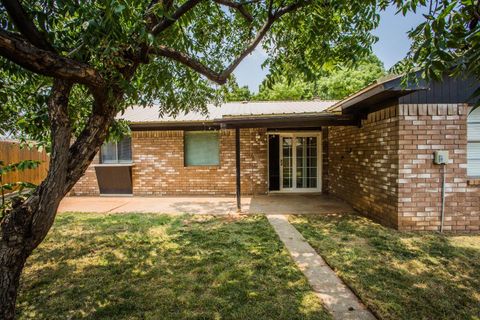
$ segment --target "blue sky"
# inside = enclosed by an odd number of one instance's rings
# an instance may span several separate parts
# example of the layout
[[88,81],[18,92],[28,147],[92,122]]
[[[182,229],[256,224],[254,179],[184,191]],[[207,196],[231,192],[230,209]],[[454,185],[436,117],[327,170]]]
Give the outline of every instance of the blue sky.
[[[410,40],[408,39],[407,32],[419,24],[423,19],[421,12],[414,13],[410,13],[405,16],[400,14],[396,15],[396,10],[392,7],[381,13],[381,19],[379,27],[373,32],[380,39],[373,47],[373,51],[384,63],[387,69],[403,58],[406,54],[410,46]],[[257,49],[241,63],[234,73],[240,86],[247,85],[252,92],[257,92],[259,85],[268,73],[268,70],[260,68],[265,58],[265,53],[262,49]]]

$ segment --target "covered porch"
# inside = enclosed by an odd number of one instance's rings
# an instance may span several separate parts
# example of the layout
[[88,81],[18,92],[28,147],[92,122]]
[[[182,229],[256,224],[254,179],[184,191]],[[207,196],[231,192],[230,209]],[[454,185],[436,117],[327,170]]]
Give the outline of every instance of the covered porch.
[[[59,206],[59,212],[82,212],[115,213],[135,212],[144,213],[185,214],[212,215],[225,215],[237,213],[237,198],[233,196],[227,197],[192,196],[188,197],[166,197],[65,197]],[[350,206],[341,200],[322,194],[271,194],[269,195],[247,196],[242,197],[242,214],[346,214],[355,212]]]
[[[350,207],[341,204],[337,201],[321,194],[322,189],[323,160],[322,133],[328,126],[359,126],[358,116],[327,112],[323,110],[319,112],[282,114],[229,116],[201,122],[197,121],[140,123],[130,123],[131,131],[169,131],[176,130],[185,132],[194,131],[211,131],[228,130],[233,131],[234,168],[235,178],[235,197],[210,198],[206,197],[161,197],[162,203],[152,203],[148,208],[160,206],[158,211],[178,213],[227,214],[235,212],[246,214],[308,214],[351,211]],[[265,138],[266,151],[265,176],[267,183],[267,189],[259,193],[243,190],[242,173],[242,163],[245,159],[242,148],[247,147],[245,142],[241,142],[241,132],[245,129],[261,129]],[[138,202],[150,203],[150,199],[146,198]],[[256,196],[244,196],[245,192]],[[122,210],[132,212],[121,205]],[[256,158],[257,165],[262,165]],[[255,155],[261,157],[261,152]],[[118,212],[116,208],[112,212]]]
[[[106,206],[101,212],[118,212],[145,211],[180,213],[228,214],[234,212],[249,213],[296,213],[303,214],[345,211],[346,207],[320,192],[328,192],[329,181],[323,178],[329,173],[329,128],[339,127],[348,128],[361,127],[368,114],[376,110],[378,101],[397,98],[410,92],[397,85],[398,80],[378,83],[341,102],[318,102],[235,103],[217,108],[211,105],[205,114],[188,113],[178,118],[164,117],[160,119],[155,108],[142,109],[133,107],[124,114],[124,120],[129,121],[133,142],[129,142],[130,156],[128,164],[118,162],[113,164],[101,161],[94,166],[89,179],[85,179],[84,189],[72,195],[122,195],[147,196],[141,199],[122,197],[99,201],[95,206]],[[219,198],[178,196],[190,194],[237,195]],[[118,188],[120,177],[124,178],[124,187]],[[343,163],[337,161],[336,166],[341,167]],[[86,199],[84,209],[90,206]],[[67,202],[83,201],[79,198]],[[158,198],[147,198],[150,196],[162,196]],[[192,139],[199,133],[198,140]],[[218,132],[215,136],[207,134]]]

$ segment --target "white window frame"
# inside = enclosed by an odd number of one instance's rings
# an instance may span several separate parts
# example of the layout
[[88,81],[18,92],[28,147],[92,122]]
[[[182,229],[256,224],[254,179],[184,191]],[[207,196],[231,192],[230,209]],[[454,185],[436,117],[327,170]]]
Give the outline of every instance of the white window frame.
[[[480,176],[480,169],[479,172],[474,174],[471,172],[470,165],[469,161],[473,160],[478,161],[480,161],[480,158],[470,159],[469,153],[469,149],[468,145],[472,143],[480,144],[480,134],[478,136],[474,137],[470,137],[468,130],[469,131],[471,127],[471,126],[476,125],[480,127],[480,108],[479,108],[469,113],[469,114],[467,118],[467,175],[468,177],[479,178]],[[472,118],[475,117],[473,116],[478,117],[478,119],[474,121]],[[480,128],[479,131],[480,132]]]
[[[109,142],[115,145],[115,159],[111,160],[109,160],[106,162],[104,161],[102,153],[102,147],[100,150],[100,163],[109,165],[112,164],[131,164],[133,161],[133,153],[132,149],[130,153],[131,155],[131,159],[127,160],[119,160],[118,157],[118,141],[114,141],[116,142]],[[130,148],[131,146],[131,141],[130,143]],[[126,138],[130,138],[131,139],[130,137],[126,137]]]

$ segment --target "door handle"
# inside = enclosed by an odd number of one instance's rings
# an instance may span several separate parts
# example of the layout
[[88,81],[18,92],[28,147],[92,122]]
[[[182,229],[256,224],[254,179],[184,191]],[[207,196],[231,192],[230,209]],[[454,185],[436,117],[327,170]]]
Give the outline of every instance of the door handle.
[[280,160],[280,166],[283,167],[283,160],[284,159]]

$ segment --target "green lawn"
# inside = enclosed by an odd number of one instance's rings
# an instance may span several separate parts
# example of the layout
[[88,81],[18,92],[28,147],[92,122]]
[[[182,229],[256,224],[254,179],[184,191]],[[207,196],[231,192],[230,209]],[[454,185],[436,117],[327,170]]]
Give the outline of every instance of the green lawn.
[[314,217],[294,216],[289,219],[307,240],[337,273],[381,319],[480,319],[480,235],[442,235],[434,233],[403,233],[382,227],[365,218],[350,216],[320,216]]
[[293,262],[264,217],[224,218],[135,214],[117,214],[113,215],[70,213],[59,215],[54,226],[46,240],[29,259],[23,276],[17,304],[18,319],[288,319],[330,319],[328,315]]

